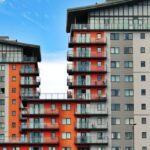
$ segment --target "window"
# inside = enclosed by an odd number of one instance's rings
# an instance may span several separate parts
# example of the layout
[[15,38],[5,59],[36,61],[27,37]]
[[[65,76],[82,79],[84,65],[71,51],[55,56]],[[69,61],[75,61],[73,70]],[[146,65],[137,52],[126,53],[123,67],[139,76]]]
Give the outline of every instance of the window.
[[4,122],[0,122],[0,129],[4,129]]
[[51,104],[51,110],[55,110],[56,109],[56,105],[55,104]]
[[101,95],[102,93],[102,91],[100,90],[98,90],[98,95]]
[[12,134],[12,138],[15,139],[16,138],[16,134]]
[[114,111],[120,111],[120,104],[112,104],[111,106],[111,110]]
[[147,133],[146,132],[142,132],[142,138],[147,138]]
[[101,81],[102,80],[102,76],[100,75],[98,75],[97,78],[98,81]]
[[5,105],[5,103],[4,99],[0,99],[0,105]]
[[146,118],[141,118],[141,122],[142,124],[146,124],[147,121]]
[[124,64],[124,68],[133,68],[133,62],[131,61],[125,61]]
[[131,33],[124,33],[124,40],[133,40],[133,34]]
[[0,71],[5,71],[5,65],[0,65]]
[[125,120],[125,124],[128,125],[133,125],[134,123],[134,119],[132,118],[126,118]]
[[16,128],[16,123],[14,121],[12,124],[12,128]]
[[129,97],[130,97],[134,96],[134,92],[133,89],[125,89],[124,92],[124,96]]
[[0,94],[4,94],[5,92],[5,88],[0,88]]
[[125,104],[125,111],[133,111],[134,109],[134,104]]
[[69,132],[63,132],[62,135],[62,139],[71,139],[71,133]]
[[49,147],[49,149],[47,150],[56,150],[56,147]]
[[140,33],[140,39],[145,39],[145,33]]
[[145,61],[141,61],[141,67],[145,67],[146,65]]
[[112,150],[121,150],[121,148],[119,147],[112,147]]
[[102,36],[99,32],[97,35],[97,39],[100,39]]
[[147,147],[146,146],[142,146],[142,150],[147,150]]
[[7,150],[7,147],[3,147],[2,150]]
[[12,88],[12,93],[16,93],[16,88]]
[[127,82],[133,82],[133,75],[125,75],[124,77],[124,81]]
[[12,111],[12,116],[16,116],[16,111]]
[[119,68],[120,66],[120,62],[118,61],[111,61],[111,68]]
[[97,52],[100,53],[102,52],[102,49],[101,48],[97,48]]
[[120,118],[112,118],[111,120],[111,124],[114,125],[120,125]]
[[133,54],[133,47],[125,47],[124,50],[124,54]]
[[12,150],[20,150],[20,148],[18,147],[13,147]]
[[146,89],[141,89],[141,93],[142,97],[144,95],[146,95]]
[[141,75],[141,81],[146,81],[146,76],[145,75]]
[[111,33],[110,36],[110,40],[119,40],[119,33]]
[[114,82],[120,82],[120,76],[118,75],[112,75],[111,77],[111,81]]
[[69,118],[63,118],[62,120],[62,124],[66,125],[70,125],[71,123],[71,119]]
[[120,132],[112,132],[112,139],[116,140],[121,138]]
[[12,70],[16,70],[16,65],[14,63],[12,66]]
[[62,150],[71,150],[71,148],[69,147],[63,147]]
[[71,105],[69,104],[62,104],[62,110],[71,110]]
[[126,150],[133,150],[133,147],[126,146],[125,149]]
[[56,124],[56,119],[55,118],[51,118],[51,122],[53,125]]
[[4,117],[4,111],[0,111],[0,117]]
[[115,97],[120,96],[120,90],[118,89],[112,89],[111,92],[111,96],[117,96]]
[[0,76],[0,82],[4,82],[5,81],[5,77],[4,76]]
[[97,66],[100,67],[101,67],[102,63],[101,62],[97,62]]
[[141,104],[141,110],[146,110],[146,104]]
[[14,75],[12,78],[12,81],[16,81],[16,77]]
[[145,53],[145,47],[141,47],[140,49],[140,53]]
[[131,132],[125,132],[125,139],[128,140],[132,140],[133,138],[133,133]]
[[16,99],[12,99],[12,104],[16,104]]
[[120,48],[118,47],[111,47],[110,51],[111,49],[111,54],[119,54],[120,52]]

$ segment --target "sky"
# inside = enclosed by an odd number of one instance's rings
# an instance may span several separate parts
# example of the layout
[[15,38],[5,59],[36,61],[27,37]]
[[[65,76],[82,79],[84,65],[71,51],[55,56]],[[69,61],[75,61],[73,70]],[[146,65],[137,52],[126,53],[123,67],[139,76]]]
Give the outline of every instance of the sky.
[[27,43],[36,44],[41,46],[42,61],[39,65],[40,69],[41,85],[41,93],[66,93],[67,87],[66,83],[67,77],[67,72],[66,68],[67,64],[66,55],[68,48],[68,39],[69,35],[66,32],[66,19],[67,9],[77,7],[96,4],[96,2],[100,3],[105,0],[0,0],[0,36],[8,36],[12,39],[16,39],[19,41]]

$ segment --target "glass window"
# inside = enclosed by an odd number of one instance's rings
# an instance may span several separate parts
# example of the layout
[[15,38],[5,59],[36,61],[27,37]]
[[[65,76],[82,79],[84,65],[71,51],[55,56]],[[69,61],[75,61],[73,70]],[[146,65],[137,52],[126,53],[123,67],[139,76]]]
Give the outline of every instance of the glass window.
[[119,33],[111,33],[110,36],[110,40],[119,40]]
[[140,39],[145,39],[145,33],[140,33]]
[[146,65],[145,61],[141,61],[141,67],[145,67]]
[[125,75],[124,77],[124,81],[127,82],[133,82],[133,75]]
[[66,111],[71,110],[71,105],[69,104],[62,104],[62,110],[68,110]]
[[71,133],[69,132],[63,132],[62,135],[62,139],[71,139]]
[[140,47],[140,53],[145,53],[145,47]]
[[111,106],[111,110],[114,111],[120,111],[120,104],[112,104]]
[[146,104],[141,104],[141,110],[146,110]]
[[142,132],[142,138],[147,138],[147,132]]
[[112,147],[112,150],[121,150],[121,148],[119,147]]
[[146,76],[145,75],[141,75],[141,81],[146,81]]
[[133,133],[131,132],[125,132],[125,139],[128,140],[132,140],[133,138]]
[[5,81],[5,77],[4,76],[0,76],[0,82],[4,82]]
[[125,104],[125,111],[133,111],[134,109],[134,104]]
[[4,99],[0,99],[0,105],[5,105],[5,103]]
[[116,140],[121,138],[121,136],[120,132],[112,132],[112,139],[115,139]]
[[71,119],[69,118],[63,118],[62,120],[62,124],[66,125],[70,125],[71,123]]
[[142,124],[146,124],[147,121],[146,118],[141,118],[141,122]]
[[102,76],[100,75],[98,75],[97,78],[98,81],[101,81],[102,80]]
[[141,95],[146,95],[146,89],[141,89]]
[[120,48],[118,47],[111,47],[110,51],[111,49],[111,54],[119,54],[120,52]]
[[125,120],[125,124],[128,125],[133,125],[134,121],[134,119],[132,118],[126,118]]
[[142,150],[147,150],[147,147],[146,146],[142,146]]
[[124,95],[127,97],[131,97],[134,96],[134,92],[133,89],[125,89],[124,91]]
[[120,76],[118,75],[112,75],[111,78],[111,82],[120,82]]
[[133,62],[131,61],[125,61],[124,64],[124,68],[133,68]]
[[111,96],[117,96],[115,97],[120,96],[120,90],[118,89],[112,89],[111,92]]
[[124,33],[124,40],[133,40],[133,34],[131,33]]
[[133,54],[133,47],[125,47],[124,50],[124,54]]
[[120,66],[120,62],[118,61],[111,61],[111,68],[119,68]]
[[111,120],[111,124],[114,125],[120,125],[120,118],[112,118]]
[[71,148],[69,147],[63,147],[62,150],[71,150]]

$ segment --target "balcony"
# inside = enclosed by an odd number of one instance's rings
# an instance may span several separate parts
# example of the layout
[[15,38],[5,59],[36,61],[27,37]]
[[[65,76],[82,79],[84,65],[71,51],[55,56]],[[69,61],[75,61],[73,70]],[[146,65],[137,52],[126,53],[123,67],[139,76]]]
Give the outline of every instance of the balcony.
[[22,100],[27,99],[36,99],[40,97],[40,93],[38,92],[34,92],[36,93],[20,93],[21,98]]
[[21,75],[32,75],[39,76],[39,69],[21,69],[20,72]]
[[90,88],[97,87],[106,88],[107,86],[107,82],[105,81],[91,81],[87,82],[86,79],[84,80],[79,81],[77,80],[68,79],[67,82],[67,87],[68,85],[69,89],[80,88],[84,88],[82,87],[86,88]]
[[85,116],[83,115],[87,116],[91,115],[90,116],[92,115],[97,116],[104,115],[108,115],[108,109],[106,108],[101,110],[97,110],[97,108],[93,108],[79,109],[77,107],[77,109],[75,113],[76,115],[80,115]]
[[96,145],[103,144],[108,144],[108,137],[99,138],[92,136],[86,136],[82,137],[80,136],[76,138],[76,144],[89,144],[94,145],[92,144]]
[[32,81],[27,81],[27,83],[24,79],[24,81],[20,81],[20,86],[23,87],[39,87],[40,85],[40,80]]
[[24,123],[26,124],[22,124],[21,127],[21,131],[26,131],[26,130],[30,131],[39,130],[59,130],[59,126],[58,123],[53,124],[49,123]]
[[19,57],[21,58],[17,57],[0,57],[0,63],[36,63],[37,62],[37,58],[33,57]]
[[106,38],[98,38],[92,37],[84,38],[80,37],[80,38],[75,37],[71,37],[69,40],[69,47],[73,47],[74,45],[78,46],[87,45],[85,46],[96,45],[106,45],[107,41],[106,42]]
[[25,138],[21,138],[15,137],[17,138],[8,137],[3,138],[5,139],[0,139],[0,145],[35,145],[33,144],[40,145],[55,145],[59,144],[59,140],[58,137],[52,138],[53,137],[41,138],[28,138],[30,139]]
[[102,129],[103,130],[107,130],[108,128],[108,123],[103,124],[99,124],[90,122],[80,123],[82,122],[77,122],[75,126],[76,129],[79,130],[98,130]]
[[27,109],[27,108],[24,110],[22,110],[22,116],[26,116],[26,117],[30,116],[28,117],[33,116],[38,116],[42,117],[49,116],[55,116],[59,115],[59,110],[57,109],[51,110],[53,109],[42,109],[44,110],[41,109],[37,111],[38,110],[31,109]]
[[67,67],[67,72],[69,75],[78,74],[84,73],[89,74],[95,73],[99,73],[103,74],[101,73],[106,74],[107,72],[107,67],[105,66],[98,67],[96,66],[89,67],[88,65],[87,67],[83,66],[75,67],[74,65],[70,64],[68,64]]
[[90,52],[92,53],[87,52],[83,53],[83,52],[76,53],[71,50],[67,52],[67,59],[68,61],[72,61],[77,59],[78,60],[82,60],[87,59],[85,60],[90,59],[106,59],[107,58],[106,53],[106,52],[99,53],[97,52]]

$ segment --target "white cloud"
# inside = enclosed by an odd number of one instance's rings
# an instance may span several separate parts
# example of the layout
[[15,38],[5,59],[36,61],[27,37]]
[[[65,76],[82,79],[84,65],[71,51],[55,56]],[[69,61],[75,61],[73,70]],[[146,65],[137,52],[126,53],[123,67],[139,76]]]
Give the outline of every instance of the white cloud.
[[67,87],[66,83],[67,79],[67,72],[66,67],[67,69],[66,65],[67,67],[66,61],[60,60],[56,61],[49,61],[43,62],[40,64],[39,65],[40,70],[41,84],[40,89],[41,87],[41,93],[67,93]]

